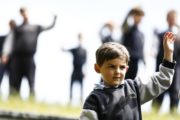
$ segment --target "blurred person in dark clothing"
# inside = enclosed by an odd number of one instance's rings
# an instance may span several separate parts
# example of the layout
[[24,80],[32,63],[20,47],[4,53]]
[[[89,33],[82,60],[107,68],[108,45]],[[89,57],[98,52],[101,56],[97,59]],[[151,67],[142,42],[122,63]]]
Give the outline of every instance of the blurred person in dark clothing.
[[[9,63],[10,61],[8,57],[8,60],[6,56],[5,58],[2,54],[3,52],[3,47],[5,43],[5,42],[8,38],[6,37],[9,35],[2,35],[4,36],[0,36],[0,84],[1,84],[4,74],[6,71],[9,71]],[[16,27],[16,23],[12,18],[9,22],[9,26],[10,30],[8,34],[12,34],[11,33],[14,29]]]
[[64,51],[68,51],[72,53],[73,59],[73,71],[71,76],[70,89],[70,103],[72,102],[73,94],[72,95],[73,91],[73,86],[75,82],[78,82],[80,85],[80,100],[82,103],[83,99],[83,80],[85,76],[84,69],[83,71],[83,66],[85,65],[87,57],[87,53],[86,49],[82,46],[83,38],[82,34],[80,32],[78,35],[78,42],[79,42],[77,47],[70,49],[63,49],[65,48],[61,49]]
[[170,97],[170,111],[172,112],[177,109],[179,101],[178,97],[178,93],[180,88],[180,75],[177,73],[180,73],[180,27],[177,23],[177,12],[175,10],[171,10],[169,11],[168,11],[166,20],[167,20],[168,27],[167,30],[164,31],[159,33],[156,31],[155,34],[157,36],[159,45],[158,48],[158,50],[156,58],[156,71],[160,70],[159,69],[158,65],[159,66],[161,62],[159,61],[163,60],[163,54],[164,56],[163,47],[163,36],[165,32],[170,31],[175,33],[177,37],[174,45],[174,60],[178,61],[177,62],[176,68],[175,70],[175,74],[173,78],[173,82],[170,88],[158,97],[152,101],[154,102],[152,103],[153,107],[155,107],[159,110],[164,98],[165,94],[167,94],[168,93]]
[[5,70],[4,65],[2,62],[2,50],[3,46],[6,36],[7,35],[4,35],[0,36],[0,86],[3,78],[4,72],[4,68]]
[[23,76],[27,78],[30,89],[30,95],[34,95],[34,90],[35,68],[36,68],[34,60],[34,54],[36,53],[37,43],[38,37],[40,33],[46,30],[52,29],[54,26],[55,25],[57,16],[55,14],[53,22],[48,26],[34,25],[30,24],[29,19],[26,8],[22,7],[19,12],[23,19],[23,23],[15,28],[11,35],[8,36],[10,36],[8,42],[9,40],[9,45],[7,44],[6,46],[11,46],[9,51],[6,47],[4,54],[4,56],[10,56],[11,60],[10,65],[10,72],[9,76],[10,80],[10,86],[11,86],[10,90],[10,94],[18,92],[20,92],[20,87]]
[[[138,71],[138,62],[142,59],[145,64],[144,57],[144,52],[143,54],[144,48],[144,35],[138,28],[144,15],[144,11],[140,8],[138,7],[134,7],[136,8],[131,9],[127,15],[125,19],[123,24],[122,25],[122,44],[126,46],[129,52],[131,57],[130,56],[129,69],[126,75],[126,79],[131,78],[129,79],[134,79]],[[130,18],[132,23],[129,22]]]

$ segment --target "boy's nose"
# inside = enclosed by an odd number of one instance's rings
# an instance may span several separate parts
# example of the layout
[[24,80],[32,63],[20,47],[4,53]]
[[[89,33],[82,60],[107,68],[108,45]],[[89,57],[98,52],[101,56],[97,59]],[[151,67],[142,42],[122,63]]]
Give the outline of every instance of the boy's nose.
[[120,68],[117,68],[116,71],[116,73],[120,73],[121,72]]

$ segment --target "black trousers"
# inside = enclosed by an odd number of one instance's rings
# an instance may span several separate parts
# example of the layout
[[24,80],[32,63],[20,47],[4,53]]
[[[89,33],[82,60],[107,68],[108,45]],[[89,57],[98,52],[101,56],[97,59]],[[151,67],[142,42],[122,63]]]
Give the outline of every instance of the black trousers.
[[0,85],[1,83],[4,75],[5,69],[5,65],[1,64],[0,65]]
[[72,95],[73,91],[72,89],[74,84],[76,82],[80,84],[80,100],[82,103],[83,97],[83,80],[84,76],[82,70],[83,69],[74,69],[71,77],[70,90],[70,97],[69,95],[70,99],[70,103],[72,101],[73,93]]
[[34,94],[34,87],[35,71],[35,65],[34,61],[33,56],[12,56],[10,64],[9,78],[10,80],[10,94],[16,92],[20,93],[20,88],[22,80],[23,77],[27,78],[30,89],[30,94]]
[[0,64],[0,86],[2,81],[3,80],[4,74],[9,72],[9,62],[6,64]]

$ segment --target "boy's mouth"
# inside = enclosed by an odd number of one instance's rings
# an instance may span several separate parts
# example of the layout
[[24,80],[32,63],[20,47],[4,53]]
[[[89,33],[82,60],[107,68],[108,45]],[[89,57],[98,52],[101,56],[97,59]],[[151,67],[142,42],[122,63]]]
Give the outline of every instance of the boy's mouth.
[[118,81],[120,80],[120,77],[113,77],[113,80]]

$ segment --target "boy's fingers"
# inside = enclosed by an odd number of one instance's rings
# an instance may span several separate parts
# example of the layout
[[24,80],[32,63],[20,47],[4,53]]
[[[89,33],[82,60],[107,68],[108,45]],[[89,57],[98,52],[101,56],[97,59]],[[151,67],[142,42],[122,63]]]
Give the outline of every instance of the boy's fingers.
[[173,33],[170,37],[170,39],[172,42],[176,40],[176,37]]
[[164,39],[167,40],[171,41],[171,42],[175,41],[176,37],[172,32],[166,32],[164,36]]
[[170,38],[171,40],[174,34],[171,32],[167,32],[166,36]]
[[165,41],[171,33],[170,32],[166,32],[164,36]]
[[174,37],[173,35],[169,35],[168,38],[169,36],[169,40],[173,41]]

